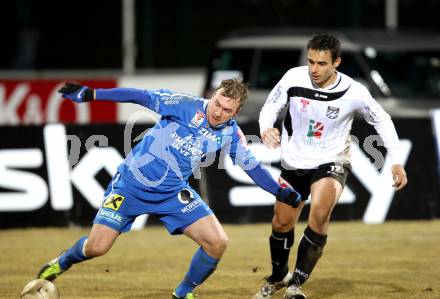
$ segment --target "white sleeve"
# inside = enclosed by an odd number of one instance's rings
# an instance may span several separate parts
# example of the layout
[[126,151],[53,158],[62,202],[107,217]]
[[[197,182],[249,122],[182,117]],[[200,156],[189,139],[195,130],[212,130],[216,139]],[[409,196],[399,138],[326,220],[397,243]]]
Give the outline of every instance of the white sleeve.
[[365,88],[365,95],[363,99],[364,106],[359,110],[368,124],[372,125],[380,136],[383,142],[389,156],[391,160],[392,164],[399,164],[400,144],[398,136],[395,128],[390,116],[374,99],[369,92]]
[[260,136],[267,128],[272,128],[280,112],[285,106],[287,102],[286,78],[287,72],[283,77],[274,88],[273,88],[268,97],[260,112],[259,118]]

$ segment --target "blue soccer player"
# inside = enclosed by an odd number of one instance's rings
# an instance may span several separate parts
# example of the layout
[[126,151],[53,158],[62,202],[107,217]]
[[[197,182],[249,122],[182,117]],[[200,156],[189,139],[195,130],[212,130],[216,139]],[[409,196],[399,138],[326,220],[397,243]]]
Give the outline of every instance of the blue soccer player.
[[226,249],[228,238],[223,228],[212,211],[196,191],[189,186],[188,179],[201,165],[213,160],[217,152],[224,151],[250,176],[257,185],[276,196],[277,200],[297,207],[301,199],[300,194],[290,188],[281,188],[249,150],[245,138],[234,118],[246,100],[248,89],[240,80],[231,79],[222,81],[210,100],[172,92],[168,90],[143,90],[127,88],[99,89],[68,83],[59,90],[63,97],[79,103],[102,100],[137,103],[160,114],[161,119],[143,138],[134,148],[118,168],[105,193],[103,202],[94,220],[90,234],[81,238],[69,249],[42,267],[37,277],[52,281],[74,264],[103,255],[108,251],[121,233],[129,231],[132,224],[136,217],[143,214],[155,214],[163,222],[170,234],[184,234],[195,241],[200,247],[194,254],[187,273],[172,294],[172,298],[194,298],[193,290],[212,274]]

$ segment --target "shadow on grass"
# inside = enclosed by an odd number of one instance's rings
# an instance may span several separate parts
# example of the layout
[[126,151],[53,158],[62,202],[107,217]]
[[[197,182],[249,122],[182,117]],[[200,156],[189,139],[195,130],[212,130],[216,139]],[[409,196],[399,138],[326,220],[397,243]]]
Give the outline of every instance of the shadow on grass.
[[[432,288],[428,288],[417,290],[410,290],[396,284],[372,280],[355,280],[335,278],[326,278],[324,279],[313,279],[307,282],[304,287],[304,291],[308,297],[317,299],[322,298],[391,298],[437,298],[435,292]],[[222,288],[207,290],[199,290],[198,292],[201,298],[223,298],[228,299],[251,298],[254,293],[250,292],[247,287],[234,287]],[[162,289],[149,290],[131,291],[131,295],[122,296],[116,298],[124,299],[171,298],[171,294],[172,290],[161,288]],[[282,298],[283,290],[276,296],[273,298]]]
[[[248,291],[250,290],[244,288],[236,287],[230,287],[226,289],[204,290],[196,290],[195,293],[202,298],[216,298],[221,299],[225,298],[229,299],[250,298],[255,294]],[[165,290],[161,289],[163,290],[158,290],[144,291],[134,294],[118,297],[120,299],[141,299],[162,298],[166,299],[171,298],[171,291],[169,289]]]
[[307,282],[304,287],[306,293],[312,295],[317,298],[325,298],[338,295],[339,294],[348,294],[374,297],[375,298],[380,298],[387,294],[393,293],[398,294],[402,294],[409,291],[404,288],[395,284],[386,282],[369,280],[370,281],[352,280],[345,280],[338,278],[327,278],[325,279],[317,279]]

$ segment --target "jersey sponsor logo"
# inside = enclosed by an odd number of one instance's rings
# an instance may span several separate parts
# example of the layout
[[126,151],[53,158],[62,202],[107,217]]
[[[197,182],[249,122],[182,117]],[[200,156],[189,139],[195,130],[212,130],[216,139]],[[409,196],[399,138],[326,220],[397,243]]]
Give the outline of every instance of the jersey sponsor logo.
[[273,94],[268,100],[268,102],[274,102],[274,103],[281,99],[281,95],[282,91],[281,90],[281,86],[279,85],[278,84],[275,88],[275,90]]
[[328,97],[326,94],[316,93],[314,94],[315,98],[320,98],[327,99]]
[[178,99],[170,98],[172,99],[168,99],[164,101],[163,100],[163,104],[168,105],[175,105],[179,103],[179,99]]
[[118,213],[112,211],[101,209],[100,208],[98,215],[98,216],[106,219],[111,222],[118,224],[121,224],[123,221],[123,216]]
[[190,127],[195,128],[199,127],[202,123],[205,117],[205,114],[203,112],[199,111],[198,110],[192,119],[189,125]]
[[322,122],[318,122],[312,119],[309,120],[309,125],[307,135],[307,137],[313,137],[319,139],[322,137],[323,129],[324,131],[324,126]]
[[197,208],[201,206],[203,202],[202,201],[202,200],[198,198],[198,199],[195,200],[189,203],[184,207],[181,210],[182,213],[189,213],[193,211]]
[[336,165],[331,165],[329,171],[328,169],[327,174],[343,174],[344,172],[343,167],[342,165],[338,165],[334,164]]
[[329,147],[329,143],[318,138],[313,138],[305,136],[299,136],[301,137],[297,139],[293,139],[295,143],[315,147],[313,148],[317,148],[324,149]]
[[327,109],[326,114],[327,118],[332,119],[337,119],[339,115],[339,110],[341,110],[337,107],[328,106]]
[[106,208],[111,209],[117,212],[125,199],[125,197],[118,194],[110,194],[105,200],[103,204],[103,207]]
[[375,107],[367,107],[369,106],[365,107],[366,114],[371,118],[374,119],[378,116],[377,115],[378,105],[373,106]]
[[212,141],[219,142],[221,138],[221,137],[216,135],[209,130],[205,128],[202,128],[197,132],[208,139]]
[[161,102],[168,105],[173,105],[178,103],[186,99],[193,99],[193,97],[181,94],[170,94],[166,92],[154,92],[154,94],[158,95],[160,99],[159,101],[163,101]]
[[178,193],[178,200],[183,204],[188,204],[194,200],[194,195],[192,191],[188,189],[184,189]]
[[310,101],[304,98],[300,98],[302,99],[300,100],[302,107],[301,105],[300,112],[305,113],[307,112],[307,108],[310,103]]
[[[170,135],[173,139],[171,146],[173,148],[177,150],[185,157],[191,157],[198,156],[203,157],[205,154],[200,147],[201,147],[200,140],[197,138],[193,138],[193,135],[191,134],[183,138],[175,131]],[[178,168],[178,164],[176,160],[175,164]],[[174,157],[171,158],[175,159]]]
[[195,199],[192,191],[188,189],[183,189],[182,191],[178,193],[178,200],[186,206],[181,209],[182,214],[183,213],[189,213],[196,209],[197,208],[202,204],[202,202],[199,198]]

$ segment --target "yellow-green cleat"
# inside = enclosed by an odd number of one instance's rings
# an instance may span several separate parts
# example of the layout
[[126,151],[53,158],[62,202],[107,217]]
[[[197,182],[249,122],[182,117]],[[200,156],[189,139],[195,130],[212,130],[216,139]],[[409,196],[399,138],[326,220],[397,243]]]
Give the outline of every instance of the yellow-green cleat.
[[196,297],[196,295],[195,294],[191,292],[192,293],[188,293],[183,297],[178,297],[175,292],[176,291],[173,291],[172,298],[173,299],[195,299]]
[[54,280],[65,271],[61,269],[59,262],[59,257],[58,257],[43,266],[38,273],[37,276],[38,279],[44,279],[49,281],[53,281]]

